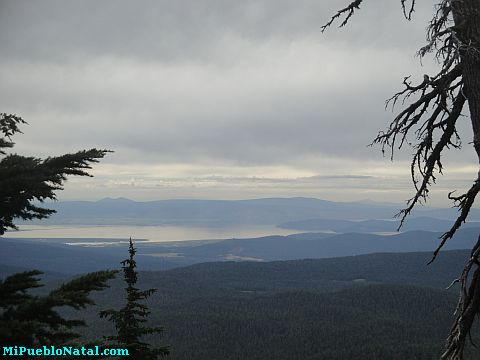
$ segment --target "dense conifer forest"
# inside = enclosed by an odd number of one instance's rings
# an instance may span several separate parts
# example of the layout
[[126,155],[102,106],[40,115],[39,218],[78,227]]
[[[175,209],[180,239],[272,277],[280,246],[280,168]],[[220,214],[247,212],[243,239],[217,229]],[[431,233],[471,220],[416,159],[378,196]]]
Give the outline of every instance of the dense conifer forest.
[[[429,253],[378,254],[332,259],[281,261],[268,263],[230,262],[201,264],[171,270],[139,273],[139,287],[157,287],[157,293],[145,301],[152,313],[148,324],[166,328],[163,334],[146,338],[154,345],[169,345],[171,352],[169,358],[174,360],[273,359],[438,359],[451,323],[457,298],[455,289],[445,290],[458,267],[457,259],[466,255],[466,251],[449,251],[442,254],[434,269],[423,271],[421,265]],[[95,295],[97,306],[88,308],[85,314],[90,326],[83,331],[86,338],[96,338],[114,331],[109,323],[98,318],[98,311],[108,306],[119,306],[122,300],[123,284],[119,278],[111,283],[111,288]],[[474,348],[466,359],[476,359],[480,354]],[[476,331],[473,338],[479,339]]]

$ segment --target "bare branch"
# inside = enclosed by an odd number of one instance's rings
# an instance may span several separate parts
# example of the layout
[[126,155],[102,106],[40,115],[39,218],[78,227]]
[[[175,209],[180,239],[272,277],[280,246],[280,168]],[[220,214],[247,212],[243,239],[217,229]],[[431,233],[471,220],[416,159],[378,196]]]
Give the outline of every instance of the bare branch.
[[[456,123],[460,115],[466,100],[462,94],[459,94],[455,100],[453,107],[448,117],[441,123],[446,125],[439,141],[433,147],[433,132],[436,128],[433,124],[429,125],[432,121],[426,120],[428,130],[421,142],[416,146],[417,151],[413,158],[411,170],[414,183],[417,190],[414,196],[408,202],[408,207],[400,211],[396,216],[402,216],[400,226],[401,227],[405,219],[410,213],[418,201],[424,200],[428,197],[429,187],[436,180],[435,173],[435,168],[441,174],[443,166],[441,162],[441,155],[444,149],[450,145],[457,146],[451,139],[456,133]],[[416,164],[422,177],[421,185],[417,187],[417,181],[415,177],[415,166]],[[438,106],[433,115],[437,115],[443,110]],[[423,108],[420,113],[423,115]],[[417,118],[412,121],[416,122]]]
[[336,19],[341,17],[341,16],[345,15],[345,18],[341,23],[339,27],[342,27],[346,25],[348,21],[353,15],[355,10],[358,10],[363,1],[364,0],[353,0],[349,5],[344,8],[340,10],[334,15],[331,18],[326,24],[321,27],[321,31],[324,32]]
[[449,193],[449,198],[455,202],[455,206],[459,209],[460,213],[450,230],[445,233],[441,236],[441,242],[435,251],[433,257],[430,261],[429,264],[433,262],[441,249],[447,241],[453,237],[456,232],[466,220],[470,210],[472,207],[474,202],[477,195],[480,191],[480,178],[477,179],[472,186],[466,193],[461,195],[457,197],[453,196],[453,192]]
[[[391,150],[392,159],[394,147],[402,148],[407,140],[407,136],[411,133],[413,128],[417,129],[415,133],[417,142],[414,147],[416,150],[411,163],[411,175],[416,191],[415,195],[409,200],[405,209],[401,210],[397,216],[401,217],[400,227],[417,203],[427,199],[430,185],[435,182],[436,178],[435,172],[442,173],[443,166],[441,160],[441,155],[446,148],[460,146],[460,140],[456,131],[456,124],[466,101],[460,90],[462,70],[461,66],[458,64],[446,73],[442,70],[434,77],[425,76],[421,84],[414,86],[409,81],[409,76],[403,80],[404,88],[387,101],[387,107],[390,102],[394,105],[402,97],[403,103],[412,96],[418,94],[418,98],[403,109],[394,119],[386,132],[380,132],[371,144],[381,144],[383,153],[388,146]],[[434,142],[438,131],[440,139]],[[417,180],[417,170],[422,180]],[[431,109],[431,115],[427,115]]]
[[401,4],[403,13],[406,19],[411,20],[412,15],[414,11],[416,1],[415,0],[411,0],[410,5],[407,11],[407,0],[401,0]]
[[[459,279],[460,287],[460,296],[455,313],[456,317],[448,338],[445,352],[442,354],[441,359],[462,359],[466,341],[476,315],[480,310],[480,269],[479,265],[480,245],[480,237],[473,248],[469,258]],[[469,275],[474,267],[474,272],[472,276]]]
[[[345,17],[338,27],[342,27],[346,25],[350,19],[354,14],[355,10],[359,10],[360,6],[363,2],[363,0],[354,0],[348,5],[344,8],[338,11],[331,18],[326,24],[321,27],[321,31],[324,32],[328,27],[332,25],[335,20],[340,19],[343,15]],[[402,9],[404,15],[407,20],[411,20],[413,13],[415,9],[416,0],[410,0],[410,6],[407,5],[407,0],[400,0]]]
[[[394,151],[408,144],[415,149],[410,168],[412,180],[415,190],[414,196],[408,200],[406,208],[400,211],[397,216],[401,217],[400,227],[416,205],[427,201],[431,185],[435,183],[437,175],[443,173],[442,155],[448,148],[460,148],[461,142],[456,129],[457,120],[461,117],[464,106],[468,103],[474,134],[474,147],[480,160],[480,81],[480,28],[478,27],[480,12],[479,0],[439,0],[435,13],[427,28],[427,42],[416,54],[421,58],[432,52],[441,69],[434,77],[424,75],[424,80],[413,86],[409,76],[403,79],[403,89],[387,100],[386,106],[391,105],[393,109],[400,100],[403,108],[393,120],[386,131],[379,132],[371,145],[380,143],[383,154],[390,147],[392,160]],[[459,283],[461,288],[455,321],[447,341],[447,347],[441,359],[462,360],[466,341],[476,315],[480,313],[480,237],[465,265],[461,276],[451,284]],[[445,244],[451,239],[466,220],[480,189],[480,171],[478,177],[467,192],[459,196],[453,196],[453,192],[449,193],[449,198],[459,210],[459,215],[451,228],[440,237],[440,242],[429,263],[434,261]],[[326,25],[322,26],[322,33],[335,21],[344,18],[339,27],[345,26],[363,1],[353,1],[346,7],[335,14]],[[416,0],[399,0],[406,19],[410,20],[415,9]],[[413,141],[408,140],[411,135],[415,137]]]

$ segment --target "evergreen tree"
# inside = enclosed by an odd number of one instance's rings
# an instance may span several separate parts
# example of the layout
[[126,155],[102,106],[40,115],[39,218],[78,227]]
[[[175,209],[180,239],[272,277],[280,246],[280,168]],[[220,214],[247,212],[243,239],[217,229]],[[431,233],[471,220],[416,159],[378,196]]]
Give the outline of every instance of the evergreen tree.
[[[115,276],[116,271],[103,271],[87,274],[64,284],[45,295],[32,294],[32,290],[42,286],[38,277],[43,272],[36,270],[32,270],[12,275],[0,280],[0,345],[8,347],[18,345],[22,346],[47,345],[70,345],[79,335],[73,329],[78,326],[86,326],[83,319],[67,319],[59,311],[62,306],[79,310],[94,303],[89,296],[92,291],[97,291],[108,287],[107,281]],[[28,220],[46,218],[56,211],[38,206],[32,202],[42,202],[46,199],[56,199],[56,190],[63,190],[63,185],[68,175],[91,176],[85,170],[91,168],[90,164],[105,156],[108,150],[83,150],[76,153],[42,159],[6,153],[5,149],[13,147],[12,136],[21,132],[19,126],[26,123],[20,116],[0,112],[0,237],[8,229],[16,229],[13,220],[17,218]]]
[[8,229],[17,229],[12,220],[16,218],[27,220],[47,218],[56,211],[35,205],[35,201],[42,202],[47,199],[56,200],[55,191],[63,190],[63,185],[68,175],[91,176],[86,170],[91,168],[90,164],[98,162],[98,159],[102,158],[110,151],[94,149],[79,151],[75,153],[42,159],[35,157],[27,157],[16,154],[7,154],[5,149],[15,146],[10,137],[21,132],[18,125],[27,124],[21,117],[12,114],[0,113],[0,157],[0,195],[0,236]]
[[78,326],[86,326],[85,321],[80,319],[66,319],[57,311],[61,307],[68,307],[78,310],[94,304],[90,296],[90,292],[102,290],[109,286],[105,283],[115,276],[116,271],[103,271],[90,273],[70,281],[51,291],[46,295],[35,295],[30,292],[34,289],[41,287],[40,280],[37,276],[42,275],[41,271],[33,270],[14,274],[0,281],[0,344],[4,346],[67,345],[80,336],[73,329]]
[[129,246],[129,258],[122,261],[122,268],[126,285],[126,292],[127,300],[125,306],[119,310],[109,309],[100,312],[100,318],[106,318],[114,323],[118,335],[106,337],[106,340],[113,341],[120,347],[128,349],[129,353],[129,359],[140,359],[144,360],[155,359],[169,354],[168,347],[153,348],[146,342],[141,339],[146,335],[160,333],[164,330],[160,327],[146,327],[145,323],[150,312],[145,304],[139,302],[151,296],[157,289],[153,289],[141,290],[136,287],[137,279],[136,262],[133,258],[137,252],[130,237]]

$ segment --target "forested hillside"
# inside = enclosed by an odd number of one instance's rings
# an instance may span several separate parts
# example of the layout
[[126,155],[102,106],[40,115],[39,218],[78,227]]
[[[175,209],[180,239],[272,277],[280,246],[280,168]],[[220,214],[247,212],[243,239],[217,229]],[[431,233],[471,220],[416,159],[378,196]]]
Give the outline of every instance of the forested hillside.
[[451,322],[451,310],[455,303],[455,296],[442,291],[408,286],[376,285],[345,290],[339,293],[321,295],[305,292],[295,292],[241,299],[225,297],[192,300],[188,302],[160,307],[161,312],[156,314],[155,319],[167,327],[166,337],[173,349],[171,359],[179,360],[236,359],[339,359],[347,360],[354,359],[437,359],[442,347],[443,340]]
[[[452,320],[457,292],[444,289],[458,273],[461,262],[467,255],[467,251],[447,251],[430,268],[425,265],[430,253],[378,254],[332,259],[281,261],[266,263],[242,262],[205,263],[161,272],[140,272],[139,277],[139,288],[154,287],[159,290],[147,303],[152,312],[150,324],[164,326],[166,330],[161,339],[151,338],[151,342],[171,345],[170,359],[178,360],[273,359],[369,359],[437,359]],[[111,332],[110,324],[98,320],[97,310],[121,304],[123,287],[117,279],[110,289],[97,295],[97,308],[91,308],[85,313],[92,325],[86,331],[86,336],[98,336]],[[479,358],[477,352],[468,359]]]

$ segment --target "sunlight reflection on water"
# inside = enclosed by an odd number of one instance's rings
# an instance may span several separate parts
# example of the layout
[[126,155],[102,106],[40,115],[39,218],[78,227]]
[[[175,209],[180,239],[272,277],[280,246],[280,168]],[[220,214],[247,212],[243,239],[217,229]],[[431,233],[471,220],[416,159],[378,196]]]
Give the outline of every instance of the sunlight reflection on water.
[[[151,242],[167,242],[176,241],[221,239],[238,238],[249,238],[273,235],[287,235],[299,232],[298,231],[283,229],[272,226],[245,226],[212,228],[200,227],[166,226],[100,226],[38,225],[21,225],[19,231],[10,231],[5,234],[5,237],[12,238],[19,238],[86,239],[127,239],[130,237],[137,239],[145,239]],[[76,245],[80,242],[74,242]]]

